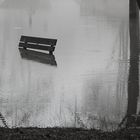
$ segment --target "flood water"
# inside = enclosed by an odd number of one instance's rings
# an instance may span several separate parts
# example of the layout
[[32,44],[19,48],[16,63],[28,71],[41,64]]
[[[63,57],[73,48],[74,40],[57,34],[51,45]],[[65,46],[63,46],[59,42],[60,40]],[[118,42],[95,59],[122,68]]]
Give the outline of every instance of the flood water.
[[[45,127],[49,126],[80,127],[87,127],[85,128],[97,127],[104,128],[108,126],[114,127],[118,123],[119,123],[125,114],[127,103],[127,86],[128,60],[129,54],[128,9],[129,5],[128,0],[121,0],[117,1],[113,0],[47,0],[26,0],[23,5],[22,0],[14,0],[10,4],[10,0],[0,1],[0,85],[0,110],[10,127],[21,126],[32,126]],[[18,45],[21,35],[27,35],[50,38],[54,38],[58,39],[54,54],[57,62],[57,67],[55,67],[37,62],[22,59],[18,49]]]

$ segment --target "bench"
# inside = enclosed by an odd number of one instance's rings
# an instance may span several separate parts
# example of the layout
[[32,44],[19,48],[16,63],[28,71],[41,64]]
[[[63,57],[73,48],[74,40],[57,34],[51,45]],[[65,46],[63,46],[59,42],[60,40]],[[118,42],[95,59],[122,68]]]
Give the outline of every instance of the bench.
[[20,39],[19,45],[19,49],[20,48],[26,49],[25,50],[29,48],[29,49],[33,49],[37,50],[35,49],[39,50],[48,51],[50,55],[53,55],[53,51],[54,52],[57,41],[57,39],[42,38],[38,37],[24,36],[22,35]]

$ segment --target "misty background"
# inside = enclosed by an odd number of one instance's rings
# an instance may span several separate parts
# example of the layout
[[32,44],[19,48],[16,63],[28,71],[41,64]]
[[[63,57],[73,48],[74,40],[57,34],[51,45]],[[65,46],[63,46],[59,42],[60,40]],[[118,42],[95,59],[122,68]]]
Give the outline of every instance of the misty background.
[[[0,83],[0,110],[10,127],[21,126],[32,126],[45,127],[49,126],[80,127],[91,128],[95,127],[104,128],[116,127],[117,125],[125,115],[127,104],[127,88],[129,48],[129,0],[43,0],[1,0],[0,3]],[[32,61],[22,59],[18,49],[18,45],[21,35],[25,35],[36,36],[46,38],[56,38],[58,40],[54,54],[57,62],[57,67],[47,65]]]

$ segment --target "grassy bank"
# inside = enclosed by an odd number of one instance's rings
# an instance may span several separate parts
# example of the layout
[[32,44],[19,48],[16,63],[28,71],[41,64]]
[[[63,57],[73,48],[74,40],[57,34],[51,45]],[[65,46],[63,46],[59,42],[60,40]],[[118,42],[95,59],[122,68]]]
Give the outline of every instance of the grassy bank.
[[0,140],[140,140],[140,129],[136,128],[130,129],[124,129],[116,131],[110,132],[104,132],[100,130],[90,129],[92,130],[86,130],[79,128],[16,128],[12,129],[4,128],[0,128]]

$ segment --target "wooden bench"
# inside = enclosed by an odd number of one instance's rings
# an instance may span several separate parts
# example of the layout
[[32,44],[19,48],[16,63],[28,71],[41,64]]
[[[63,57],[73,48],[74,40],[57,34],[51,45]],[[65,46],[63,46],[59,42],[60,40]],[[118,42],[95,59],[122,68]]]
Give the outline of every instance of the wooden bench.
[[22,35],[20,39],[19,46],[19,48],[29,49],[33,49],[37,50],[35,49],[41,50],[48,51],[50,55],[52,55],[54,50],[55,50],[55,46],[57,42],[57,41],[56,39],[42,38],[38,37],[24,36]]

